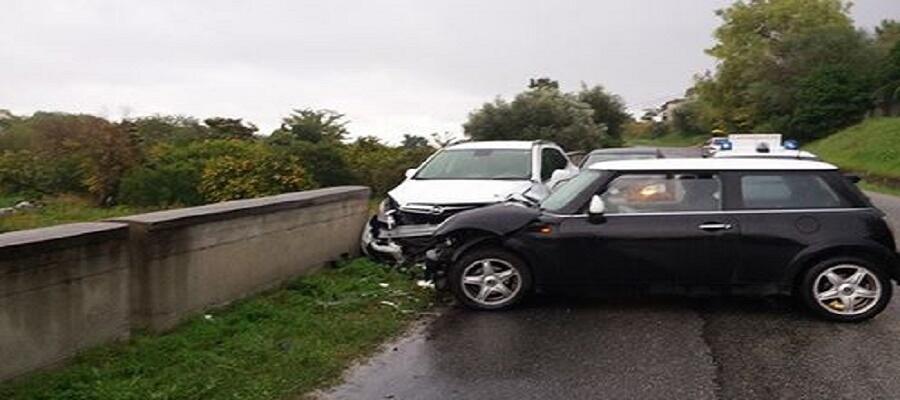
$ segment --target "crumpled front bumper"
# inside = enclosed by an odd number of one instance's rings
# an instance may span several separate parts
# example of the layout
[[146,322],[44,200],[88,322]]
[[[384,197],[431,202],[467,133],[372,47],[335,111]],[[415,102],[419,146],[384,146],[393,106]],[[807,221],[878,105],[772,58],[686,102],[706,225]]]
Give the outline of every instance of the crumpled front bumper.
[[392,229],[387,229],[387,226],[373,217],[365,226],[362,233],[360,244],[363,253],[371,258],[382,261],[400,264],[410,261],[414,261],[425,254],[417,254],[423,243],[427,243],[439,225],[405,225],[397,226]]

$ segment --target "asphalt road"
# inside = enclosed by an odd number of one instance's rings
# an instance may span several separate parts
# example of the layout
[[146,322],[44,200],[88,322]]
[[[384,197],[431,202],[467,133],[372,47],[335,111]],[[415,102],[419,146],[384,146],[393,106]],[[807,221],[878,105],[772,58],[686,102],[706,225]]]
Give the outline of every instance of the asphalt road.
[[[789,298],[687,297],[613,296],[596,299],[536,297],[520,308],[506,312],[473,312],[451,307],[386,348],[381,354],[348,372],[346,383],[318,395],[325,399],[799,399],[879,399],[900,398],[900,298],[896,299],[883,314],[871,321],[850,325],[825,322],[809,316]],[[872,199],[900,226],[900,198],[872,194]]]

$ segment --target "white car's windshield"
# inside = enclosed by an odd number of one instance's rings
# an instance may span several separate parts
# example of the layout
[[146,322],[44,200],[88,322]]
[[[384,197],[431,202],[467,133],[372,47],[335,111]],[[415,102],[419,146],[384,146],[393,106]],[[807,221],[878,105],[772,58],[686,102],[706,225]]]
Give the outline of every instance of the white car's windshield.
[[413,179],[529,179],[531,175],[531,150],[499,149],[468,149],[454,150],[450,149],[439,153],[418,171]]

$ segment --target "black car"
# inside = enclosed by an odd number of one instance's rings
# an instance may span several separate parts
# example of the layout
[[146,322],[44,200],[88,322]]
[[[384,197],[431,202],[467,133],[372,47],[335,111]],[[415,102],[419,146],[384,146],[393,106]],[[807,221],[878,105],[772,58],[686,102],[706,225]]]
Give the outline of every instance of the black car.
[[653,159],[658,158],[664,158],[662,153],[658,148],[644,147],[626,147],[622,148],[613,148],[597,149],[592,151],[583,157],[580,163],[580,168],[585,168],[590,166],[595,163],[599,162],[621,160]]
[[817,314],[838,321],[861,321],[875,316],[887,306],[892,294],[892,281],[900,278],[893,234],[884,217],[855,186],[832,165],[817,161],[783,160],[658,159],[598,163],[585,170],[538,205],[521,200],[460,213],[443,222],[433,233],[434,246],[428,252],[426,266],[434,278],[451,290],[462,304],[477,309],[502,309],[514,305],[532,291],[601,292],[600,288],[621,286],[752,294],[794,294]]

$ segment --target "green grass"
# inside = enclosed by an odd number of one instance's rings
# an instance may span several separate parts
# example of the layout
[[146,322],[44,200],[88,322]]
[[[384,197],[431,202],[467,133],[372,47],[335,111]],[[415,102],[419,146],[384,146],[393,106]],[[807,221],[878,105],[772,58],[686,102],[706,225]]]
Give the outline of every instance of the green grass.
[[897,196],[900,196],[900,187],[887,186],[882,184],[870,182],[864,180],[857,185],[864,190]]
[[430,306],[430,293],[416,286],[408,276],[366,260],[356,260],[338,269],[331,269],[297,280],[286,287],[233,305],[225,309],[192,319],[169,334],[158,336],[139,334],[126,343],[108,345],[84,353],[69,365],[59,370],[39,373],[0,385],[0,399],[270,399],[295,398],[314,389],[336,383],[344,369],[355,360],[374,351],[384,340],[401,332],[424,310]]
[[[66,195],[49,198],[45,198],[39,202],[43,204],[40,208],[22,210],[11,215],[0,216],[0,233],[18,230],[30,229],[75,222],[94,221],[151,211],[153,209],[138,208],[123,206],[119,206],[104,208],[94,206],[87,200],[79,197]],[[16,196],[0,196],[0,207],[7,207],[26,199]]]
[[709,138],[709,135],[694,135],[668,134],[655,138],[630,138],[626,140],[626,145],[631,146],[673,147],[686,147],[699,145]]
[[826,160],[839,166],[843,169],[873,176],[892,179],[900,179],[900,118],[874,118],[810,144],[807,149]]

